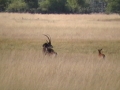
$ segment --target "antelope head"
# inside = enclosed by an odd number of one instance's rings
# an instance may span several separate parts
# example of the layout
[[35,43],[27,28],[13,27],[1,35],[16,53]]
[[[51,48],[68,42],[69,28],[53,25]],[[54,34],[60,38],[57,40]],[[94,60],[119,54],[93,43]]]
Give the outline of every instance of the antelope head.
[[105,54],[104,54],[100,51],[102,51],[102,49],[98,49],[99,57],[101,57],[105,58]]
[[51,43],[51,39],[48,35],[42,34],[47,37],[48,41],[45,43],[43,45],[44,48],[53,48],[53,47]]
[[102,49],[98,49],[98,52],[101,53]]

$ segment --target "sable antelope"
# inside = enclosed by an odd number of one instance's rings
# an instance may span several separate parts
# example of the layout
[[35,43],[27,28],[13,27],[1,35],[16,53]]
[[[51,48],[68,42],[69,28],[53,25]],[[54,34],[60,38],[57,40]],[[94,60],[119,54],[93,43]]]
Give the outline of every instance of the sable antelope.
[[53,53],[56,57],[57,53],[51,48],[47,48],[45,54],[45,55],[48,54],[49,55],[53,55]]
[[102,49],[98,49],[99,57],[102,57],[104,59],[105,58],[105,54],[101,53]]
[[47,36],[49,35],[46,35],[42,34],[48,38],[48,41],[47,42],[43,44],[43,52],[46,56],[46,54],[51,55],[55,54],[56,55],[58,54],[52,49],[53,47],[51,43],[51,38]]

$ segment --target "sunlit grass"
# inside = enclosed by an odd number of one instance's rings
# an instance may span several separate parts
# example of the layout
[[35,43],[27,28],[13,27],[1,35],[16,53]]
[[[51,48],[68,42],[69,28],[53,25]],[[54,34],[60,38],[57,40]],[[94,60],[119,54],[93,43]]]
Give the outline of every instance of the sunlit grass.
[[[120,23],[119,19],[120,19],[119,15],[106,15],[102,14],[82,15],[55,15],[27,14],[0,13],[0,20],[1,18],[0,25],[1,26],[0,33],[0,90],[120,90],[120,31]],[[48,39],[42,35],[44,34],[48,34],[51,36],[54,49],[58,54],[57,57],[52,57],[44,56],[42,52],[42,44]],[[103,52],[107,57],[104,59],[98,57],[98,49],[103,48]]]
[[[42,56],[41,52],[37,51],[33,49],[29,49],[31,50],[23,51],[15,50],[3,52],[2,57],[2,59],[0,65],[1,71],[0,84],[1,82],[0,88],[6,90],[13,90],[20,89],[25,90],[23,89],[31,90],[38,89],[47,90],[51,89],[52,90],[67,90],[65,89],[73,90],[75,89],[80,90],[78,89],[93,90],[100,89],[104,90],[108,89],[113,90],[113,89],[118,90],[120,89],[119,84],[120,84],[119,79],[119,73],[120,69],[119,64],[119,60],[115,60],[118,58],[108,55],[105,60],[99,58],[95,56],[97,54],[70,54],[68,53],[60,54],[56,57],[58,58],[51,58]],[[6,56],[5,54],[7,54],[7,58]]]

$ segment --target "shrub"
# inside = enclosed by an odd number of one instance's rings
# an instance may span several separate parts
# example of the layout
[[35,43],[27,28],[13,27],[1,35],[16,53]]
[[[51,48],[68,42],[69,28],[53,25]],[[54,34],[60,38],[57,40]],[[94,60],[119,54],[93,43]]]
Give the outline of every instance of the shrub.
[[14,1],[9,4],[7,10],[9,12],[25,12],[27,8],[27,6],[25,2],[21,0],[16,0],[18,1]]

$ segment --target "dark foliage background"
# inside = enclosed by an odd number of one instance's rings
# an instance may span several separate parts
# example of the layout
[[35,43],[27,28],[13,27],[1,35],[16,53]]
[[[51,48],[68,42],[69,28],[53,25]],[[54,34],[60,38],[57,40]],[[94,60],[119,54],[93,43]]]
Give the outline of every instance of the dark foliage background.
[[86,13],[84,14],[95,13],[116,13],[120,14],[120,0],[0,0],[0,12],[17,12],[24,13],[22,12],[26,13],[24,12],[31,13],[78,13],[82,14]]

